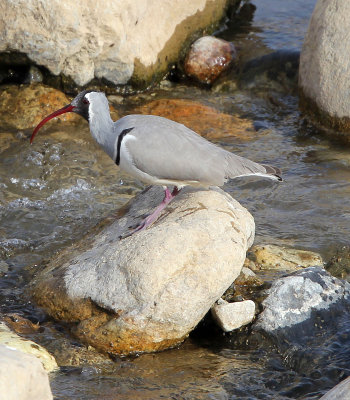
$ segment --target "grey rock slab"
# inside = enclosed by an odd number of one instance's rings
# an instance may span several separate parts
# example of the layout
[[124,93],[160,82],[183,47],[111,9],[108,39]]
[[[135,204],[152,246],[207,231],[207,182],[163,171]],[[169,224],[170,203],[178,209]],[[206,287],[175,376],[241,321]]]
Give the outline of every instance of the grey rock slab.
[[40,361],[35,356],[27,354],[12,348],[0,344],[0,391],[2,400],[49,400],[53,399],[49,383],[48,375],[45,371]]

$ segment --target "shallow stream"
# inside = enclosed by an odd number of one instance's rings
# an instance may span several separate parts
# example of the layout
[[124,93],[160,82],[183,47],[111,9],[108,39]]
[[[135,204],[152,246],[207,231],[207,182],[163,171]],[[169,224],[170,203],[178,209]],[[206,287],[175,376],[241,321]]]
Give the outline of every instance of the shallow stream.
[[[297,96],[291,91],[266,90],[266,86],[254,83],[241,90],[209,90],[180,85],[128,100],[123,106],[126,110],[150,98],[171,97],[199,100],[222,111],[253,120],[258,130],[256,139],[249,141],[234,139],[220,139],[218,143],[231,151],[259,162],[267,162],[282,168],[285,182],[279,185],[273,182],[253,179],[240,179],[227,184],[224,189],[249,209],[256,221],[256,243],[281,244],[320,252],[326,259],[336,245],[348,244],[350,233],[350,149],[326,139],[299,114]],[[39,134],[33,146],[19,133],[14,140],[4,133],[0,138],[0,300],[3,312],[15,312],[30,319],[44,321],[45,317],[25,297],[25,286],[38,264],[83,235],[86,231],[134,196],[144,186],[120,173],[113,163],[92,141],[86,125],[83,121],[78,128],[62,128],[62,134],[51,135]],[[259,343],[244,343],[238,337],[213,333],[213,337],[204,341],[196,334],[178,349],[129,359],[117,359],[107,366],[67,367],[50,377],[55,399],[285,399],[289,398],[316,399],[342,377],[341,367],[333,364],[331,373],[325,360],[305,368],[302,359],[289,363],[288,359]],[[300,50],[309,19],[316,0],[253,0],[257,8],[252,22],[240,27],[238,34],[230,25],[220,36],[242,43],[250,42],[250,52],[262,55],[281,49]],[[343,335],[344,347],[350,343]],[[43,341],[50,340],[49,334]]]

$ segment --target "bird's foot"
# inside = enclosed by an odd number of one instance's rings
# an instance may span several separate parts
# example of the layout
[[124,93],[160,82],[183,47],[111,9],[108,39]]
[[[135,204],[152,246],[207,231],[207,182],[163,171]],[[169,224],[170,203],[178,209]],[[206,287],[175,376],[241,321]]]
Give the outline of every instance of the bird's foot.
[[118,238],[123,239],[132,235],[137,232],[143,231],[153,224],[158,218],[162,211],[179,192],[180,191],[176,186],[171,193],[168,188],[166,188],[164,198],[161,204],[157,207],[153,213],[149,215],[134,229],[132,231],[120,236],[121,237]]
[[137,232],[144,230],[153,224],[157,218],[157,217],[152,220],[150,217],[154,216],[151,214],[143,220],[139,225],[130,232],[127,233],[118,237],[121,239],[124,239],[132,235]]

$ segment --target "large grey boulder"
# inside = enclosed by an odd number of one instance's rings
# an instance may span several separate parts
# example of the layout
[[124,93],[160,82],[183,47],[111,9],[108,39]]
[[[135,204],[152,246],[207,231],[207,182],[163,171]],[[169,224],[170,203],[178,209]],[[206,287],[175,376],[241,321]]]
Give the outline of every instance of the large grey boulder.
[[127,213],[118,220],[114,218],[54,259],[38,276],[33,284],[33,294],[36,302],[57,319],[76,323],[75,334],[82,340],[103,351],[125,354],[142,351],[154,351],[170,347],[181,342],[198,323],[231,284],[239,274],[244,263],[246,251],[254,240],[254,221],[251,215],[236,201],[222,191],[184,189],[164,211],[162,215],[152,227],[121,240],[118,237],[127,231],[128,226],[137,224],[143,215],[151,212],[162,199],[164,191],[159,187],[152,187],[139,195],[132,202]]
[[323,123],[337,128],[337,129],[350,131],[350,99],[349,95],[350,89],[350,60],[349,56],[350,50],[349,34],[350,30],[350,2],[346,0],[318,0],[312,15],[301,53],[299,75],[299,83],[302,108],[316,117]]
[[184,43],[191,35],[219,21],[223,16],[226,8],[233,0],[176,0],[165,2],[154,0],[97,0],[92,2],[88,0],[79,1],[71,0],[44,0],[39,2],[35,0],[2,0],[0,4],[0,51],[18,51],[24,53],[37,64],[45,66],[55,75],[62,73],[70,77],[79,85],[85,85],[95,77],[104,78],[115,84],[125,84],[133,77],[136,82],[149,81],[155,74],[162,75],[169,64],[176,61]]
[[0,344],[0,391],[2,400],[49,400],[53,399],[50,387],[48,376],[39,360],[34,356]]

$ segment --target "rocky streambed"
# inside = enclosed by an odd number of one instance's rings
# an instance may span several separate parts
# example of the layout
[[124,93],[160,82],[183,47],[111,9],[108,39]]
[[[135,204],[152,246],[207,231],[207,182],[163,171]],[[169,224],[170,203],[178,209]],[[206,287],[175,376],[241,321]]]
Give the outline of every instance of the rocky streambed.
[[[333,256],[329,269],[340,278],[347,278],[347,238],[350,230],[347,201],[350,182],[348,149],[325,138],[299,113],[296,82],[298,54],[305,29],[304,11],[294,12],[295,4],[275,18],[284,29],[276,34],[267,30],[275,4],[268,1],[263,15],[258,1],[256,19],[233,36],[251,54],[256,52],[238,80],[229,75],[218,81],[211,89],[165,80],[152,91],[124,98],[118,95],[109,96],[114,119],[128,113],[150,113],[165,116],[183,123],[229,150],[249,158],[282,166],[285,181],[282,185],[249,179],[239,179],[224,186],[225,192],[187,190],[172,203],[154,227],[136,236],[119,241],[118,236],[158,202],[161,195],[157,188],[145,189],[142,184],[121,173],[92,140],[86,124],[78,119],[56,121],[41,131],[33,145],[29,147],[30,128],[41,118],[70,101],[62,92],[41,85],[1,87],[0,182],[0,294],[3,325],[0,330],[2,342],[13,348],[23,345],[41,359],[50,376],[51,389],[56,399],[212,398],[219,399],[316,399],[349,375],[349,283],[327,273],[323,263]],[[280,50],[293,42],[292,51]],[[141,353],[169,348],[165,351],[149,354]],[[293,30],[297,19],[300,31]]]

